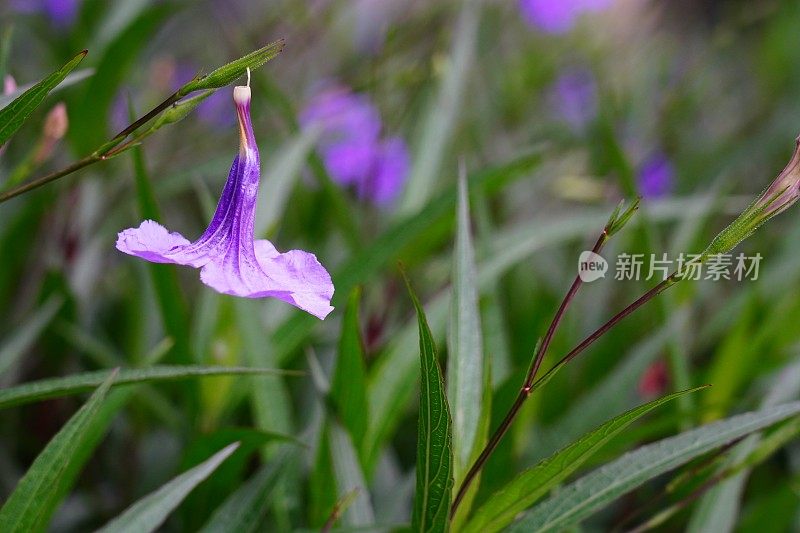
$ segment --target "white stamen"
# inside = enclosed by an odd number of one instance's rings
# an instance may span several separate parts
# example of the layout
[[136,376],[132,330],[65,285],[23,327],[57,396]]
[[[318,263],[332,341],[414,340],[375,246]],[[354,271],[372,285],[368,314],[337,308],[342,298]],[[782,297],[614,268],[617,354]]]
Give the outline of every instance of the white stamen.
[[247,87],[251,86],[250,85],[251,77],[251,72],[249,67],[246,68],[247,76]]

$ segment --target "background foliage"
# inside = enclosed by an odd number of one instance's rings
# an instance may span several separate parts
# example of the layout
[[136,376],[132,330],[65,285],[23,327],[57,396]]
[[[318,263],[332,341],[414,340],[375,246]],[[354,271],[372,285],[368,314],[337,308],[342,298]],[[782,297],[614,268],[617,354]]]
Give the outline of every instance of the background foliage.
[[[696,253],[782,169],[800,129],[800,4],[792,0],[619,0],[600,12],[584,14],[568,31],[552,32],[529,22],[517,1],[214,1],[82,0],[67,20],[48,11],[49,2],[17,1],[0,6],[0,75],[13,75],[20,87],[41,80],[87,48],[90,53],[24,122],[0,124],[3,133],[19,127],[0,157],[1,189],[64,167],[91,152],[191,79],[282,37],[285,51],[253,73],[253,115],[264,171],[256,230],[282,249],[312,250],[334,276],[336,310],[323,323],[277,300],[236,300],[205,288],[192,270],[140,262],[113,249],[117,232],[150,216],[192,238],[205,228],[237,146],[230,87],[222,87],[179,123],[164,125],[135,148],[0,205],[0,495],[6,502],[0,517],[19,530],[85,531],[106,525],[113,530],[291,531],[334,526],[344,530],[443,529],[442,509],[518,392],[536,345],[574,277],[578,254],[591,246],[619,198],[645,195],[640,211],[603,253]],[[452,522],[455,530],[498,530],[538,502],[513,528],[526,532],[583,524],[589,530],[630,529],[644,522],[666,531],[785,531],[798,527],[798,420],[798,321],[800,317],[800,219],[790,210],[743,244],[742,251],[764,256],[758,281],[684,282],[618,326],[531,397]],[[411,156],[397,200],[379,205],[334,180],[317,133],[303,126],[302,111],[331,83],[367,97],[380,113],[382,137],[402,139]],[[552,341],[545,369],[654,282],[612,280],[584,285]],[[69,128],[41,159],[47,114],[57,101],[66,103]],[[432,454],[419,454],[432,440],[446,447],[433,461],[455,479],[420,476]],[[419,319],[396,266],[401,261],[422,303]],[[708,388],[643,405],[657,397],[708,383]],[[436,488],[420,501],[426,482]]]

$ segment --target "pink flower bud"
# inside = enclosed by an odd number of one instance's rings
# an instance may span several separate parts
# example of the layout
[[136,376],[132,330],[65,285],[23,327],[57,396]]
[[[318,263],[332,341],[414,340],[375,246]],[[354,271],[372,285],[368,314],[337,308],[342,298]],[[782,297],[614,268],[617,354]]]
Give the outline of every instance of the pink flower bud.
[[3,94],[6,95],[13,93],[17,89],[17,85],[14,77],[10,75],[6,75],[4,79],[3,90]]
[[63,138],[67,131],[68,127],[68,119],[66,106],[63,102],[59,102],[49,111],[45,119],[43,131],[44,136],[49,139],[56,140]]
[[756,202],[755,207],[760,210],[763,209],[762,217],[769,218],[781,212],[790,206],[800,198],[800,136],[796,141],[796,145],[794,153],[790,161],[784,169]]

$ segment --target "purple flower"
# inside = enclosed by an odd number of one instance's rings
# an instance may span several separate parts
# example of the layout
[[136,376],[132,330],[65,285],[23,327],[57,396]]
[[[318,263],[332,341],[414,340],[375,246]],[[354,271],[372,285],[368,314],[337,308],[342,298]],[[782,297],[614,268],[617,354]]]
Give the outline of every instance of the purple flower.
[[547,33],[559,34],[568,32],[573,28],[578,18],[584,13],[601,11],[610,5],[614,0],[520,0],[519,7],[524,20],[529,25],[537,28]]
[[329,274],[313,254],[298,250],[279,253],[268,240],[254,240],[255,210],[260,178],[259,155],[250,118],[250,87],[235,87],[234,92],[240,135],[240,150],[233,163],[214,216],[208,228],[196,241],[190,242],[180,234],[171,232],[152,220],[145,220],[139,227],[125,230],[119,234],[116,246],[120,251],[157,263],[172,263],[201,268],[200,277],[202,282],[221,293],[250,298],[275,297],[296,306],[323,320],[334,308],[329,305],[334,289]]
[[343,186],[354,188],[359,198],[371,200],[379,205],[390,205],[401,192],[408,174],[409,164],[408,152],[404,141],[397,136],[382,141],[380,135],[382,126],[378,111],[365,96],[354,94],[345,89],[337,88],[324,91],[314,98],[301,115],[301,123],[304,129],[319,129],[319,147],[325,165],[333,180]]
[[638,172],[637,181],[639,192],[644,198],[658,198],[666,195],[672,190],[674,181],[674,169],[669,159],[662,152],[657,152],[644,161]]
[[44,13],[55,27],[64,28],[71,26],[77,16],[80,0],[14,0],[12,6],[16,11],[24,13]]
[[579,131],[584,129],[597,115],[598,99],[596,81],[591,71],[584,68],[574,68],[564,70],[554,83],[551,95],[551,99],[555,108],[563,119],[575,130]]

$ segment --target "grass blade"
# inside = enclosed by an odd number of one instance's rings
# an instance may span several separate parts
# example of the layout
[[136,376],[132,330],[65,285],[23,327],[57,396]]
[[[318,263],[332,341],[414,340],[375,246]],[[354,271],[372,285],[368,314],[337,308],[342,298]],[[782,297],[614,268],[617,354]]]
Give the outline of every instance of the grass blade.
[[264,164],[265,171],[263,175],[264,188],[269,188],[270,194],[259,195],[258,206],[256,210],[255,235],[260,237],[272,232],[282,218],[285,210],[290,204],[288,200],[302,172],[303,167],[313,148],[317,135],[312,132],[301,132],[278,148],[274,156]]
[[118,517],[97,531],[107,533],[113,532],[118,533],[122,532],[139,533],[155,531],[192,490],[203,481],[226,459],[238,448],[239,442],[229,445],[206,461],[173,479],[154,492],[137,501]]
[[[732,531],[739,516],[741,498],[750,473],[750,468],[743,468],[742,471],[709,490],[700,500],[695,508],[687,527],[687,532],[696,533],[709,530],[712,526],[717,531]],[[784,368],[776,381],[770,388],[770,392],[762,403],[762,407],[767,407],[788,401],[800,392],[800,363],[794,362]],[[732,448],[726,464],[721,467],[724,469],[745,459],[759,446],[761,435],[752,435]]]
[[635,421],[661,405],[678,397],[701,389],[702,387],[668,395],[635,408],[610,420],[535,466],[523,472],[492,496],[484,505],[480,507],[464,529],[464,533],[487,533],[499,531],[510,524],[518,514],[532,505],[549,491],[568,477],[605,444]]
[[[190,347],[187,306],[179,285],[177,272],[171,265],[148,263],[147,267],[155,290],[157,302],[165,332],[175,341],[174,347],[175,361],[186,363],[190,360]],[[131,154],[133,164],[139,214],[144,219],[161,220],[160,211],[156,197],[147,168],[144,152],[142,146],[136,146]]]
[[567,486],[556,495],[536,506],[508,530],[514,532],[526,532],[559,531],[577,523],[610,503],[620,496],[657,476],[680,466],[706,453],[751,433],[765,428],[800,413],[800,402],[794,402],[736,416],[711,424],[641,447],[598,469]]
[[[106,381],[111,371],[101,370],[63,377],[42,380],[0,390],[0,409],[17,405],[58,397],[73,395],[93,389]],[[113,385],[120,385],[177,380],[195,377],[241,374],[261,375],[265,374],[284,375],[297,375],[296,372],[271,369],[238,367],[210,366],[175,366],[164,365],[140,369],[120,369]]]
[[370,502],[367,484],[354,447],[349,434],[342,427],[333,420],[328,427],[331,457],[338,493],[343,496],[356,490],[357,494],[351,505],[342,513],[342,524],[349,526],[369,526],[375,524],[374,513]]
[[53,319],[63,303],[63,299],[58,296],[53,296],[46,301],[33,315],[28,321],[17,329],[12,337],[0,346],[0,377],[10,368],[25,354],[41,333]]
[[199,532],[204,533],[224,533],[235,531],[240,533],[257,531],[260,521],[267,511],[271,492],[283,469],[286,458],[280,455],[274,461],[263,467],[224,501],[214,512],[209,520]]
[[446,531],[448,527],[448,515],[453,484],[452,421],[439,365],[436,357],[434,341],[425,313],[407,277],[406,284],[417,314],[419,335],[421,379],[417,455],[417,477],[412,519],[412,530],[421,532],[436,531]]
[[[51,440],[35,460],[0,510],[0,521],[3,531],[10,533],[40,531],[45,530],[50,518],[74,479],[73,470],[70,465],[78,459],[87,442],[86,433],[102,406],[104,398],[116,376],[115,371],[106,374],[106,378],[83,406]],[[99,439],[94,439],[92,443],[96,445]]]
[[400,208],[402,214],[415,213],[427,203],[437,179],[447,149],[460,116],[460,107],[468,74],[475,52],[480,16],[480,6],[478,0],[469,0],[462,3],[462,7],[455,29],[455,35],[450,60],[435,99],[430,104],[419,139],[412,170]]
[[75,56],[60,69],[54,72],[33,86],[0,111],[0,147],[4,144],[22,125],[28,117],[43,101],[48,94],[81,62],[89,51],[85,50]]
[[477,443],[478,429],[481,421],[484,380],[484,361],[478,298],[478,286],[474,251],[470,226],[469,201],[466,178],[462,168],[459,176],[455,257],[453,266],[450,326],[448,338],[448,369],[447,392],[453,418],[454,473],[456,487],[471,464]]
[[364,351],[359,328],[359,307],[360,289],[354,289],[351,293],[345,312],[339,346],[339,352],[335,369],[332,380],[330,395],[332,402],[342,423],[350,434],[357,448],[361,451],[363,439],[367,426],[368,406],[366,396],[366,383],[364,363]]

